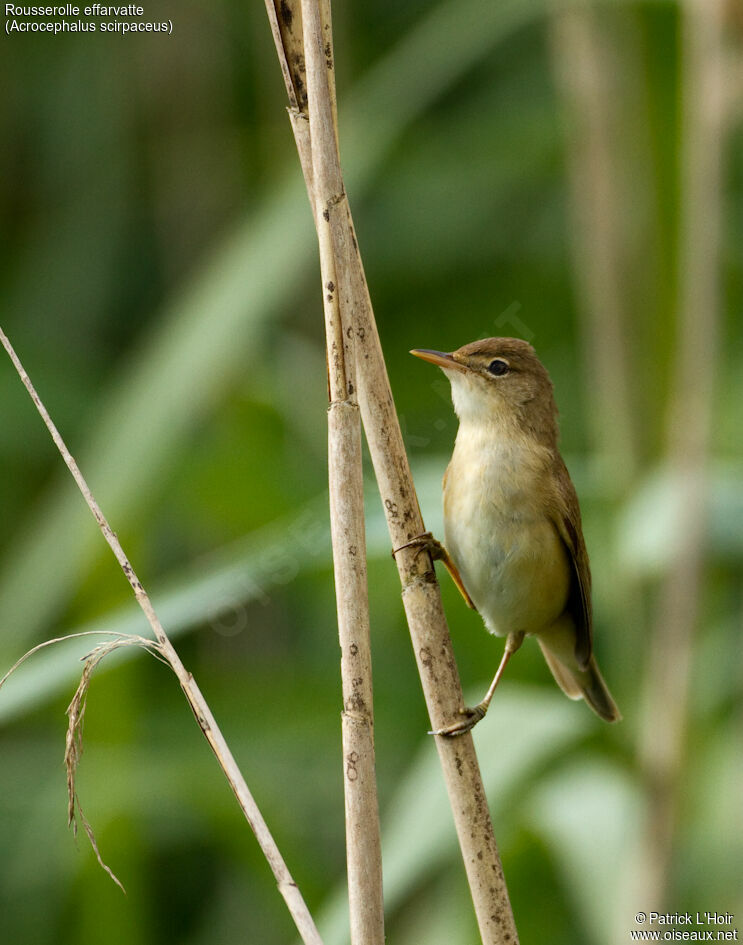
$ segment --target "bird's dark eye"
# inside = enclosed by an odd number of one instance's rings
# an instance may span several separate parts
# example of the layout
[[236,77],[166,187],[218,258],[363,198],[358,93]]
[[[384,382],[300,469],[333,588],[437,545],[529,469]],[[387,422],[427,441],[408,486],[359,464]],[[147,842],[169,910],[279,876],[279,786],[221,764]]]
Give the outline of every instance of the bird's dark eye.
[[504,359],[494,359],[488,366],[487,370],[492,374],[496,376],[503,376],[509,372],[509,365]]

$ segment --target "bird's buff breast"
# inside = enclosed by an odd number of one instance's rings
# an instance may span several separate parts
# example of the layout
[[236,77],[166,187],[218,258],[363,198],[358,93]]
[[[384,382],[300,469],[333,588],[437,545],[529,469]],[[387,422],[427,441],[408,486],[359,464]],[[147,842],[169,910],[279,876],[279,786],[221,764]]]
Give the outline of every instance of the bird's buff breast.
[[545,491],[548,487],[548,458],[541,450],[516,441],[472,436],[461,430],[447,474],[444,492],[445,543],[459,570],[465,586],[489,630],[498,636],[521,631],[531,635],[549,627],[564,611],[569,593],[570,565],[567,552],[553,524],[546,514]]

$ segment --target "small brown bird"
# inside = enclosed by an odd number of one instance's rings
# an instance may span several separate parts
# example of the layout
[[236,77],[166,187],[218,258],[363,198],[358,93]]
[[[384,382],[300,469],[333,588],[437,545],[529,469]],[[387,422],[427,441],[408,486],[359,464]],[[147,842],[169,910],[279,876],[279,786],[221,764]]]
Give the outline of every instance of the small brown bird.
[[427,535],[411,542],[431,546],[434,556],[443,559],[469,603],[479,611],[490,633],[507,637],[503,658],[486,696],[476,708],[464,710],[464,719],[435,733],[454,736],[472,728],[485,714],[506,664],[526,636],[535,635],[557,684],[571,699],[583,698],[600,718],[612,722],[622,718],[595,663],[592,644],[591,576],[576,492],[558,448],[557,412],[551,379],[529,343],[515,338],[491,338],[470,343],[451,353],[417,349],[410,353],[441,367],[451,382],[453,405],[460,422],[453,454],[443,480],[445,548]]

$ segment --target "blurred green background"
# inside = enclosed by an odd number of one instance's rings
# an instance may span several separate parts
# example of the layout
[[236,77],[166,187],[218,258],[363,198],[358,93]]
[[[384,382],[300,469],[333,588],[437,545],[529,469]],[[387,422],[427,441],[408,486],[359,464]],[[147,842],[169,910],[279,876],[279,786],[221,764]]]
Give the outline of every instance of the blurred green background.
[[[594,576],[597,656],[626,718],[611,729],[559,693],[534,645],[523,647],[476,738],[521,941],[569,945],[626,942],[638,910],[732,912],[742,926],[741,724],[743,512],[743,337],[742,9],[739,2],[469,0],[379,1],[334,8],[342,158],[391,381],[428,526],[441,535],[440,482],[457,429],[444,377],[406,354],[415,345],[449,350],[483,335],[512,334],[531,340],[552,374],[561,413],[563,450],[580,495]],[[346,942],[339,660],[327,520],[324,340],[314,234],[285,110],[285,95],[262,3],[156,0],[145,18],[173,20],[173,36],[6,36],[2,60],[0,177],[2,322],[215,713],[328,945]],[[0,693],[0,941],[39,943],[288,943],[296,935],[264,862],[171,674],[144,654],[113,656],[92,681],[78,791],[103,856],[128,889],[125,898],[99,867],[83,835],[74,843],[65,823],[64,714],[89,643],[50,649],[24,665]],[[368,516],[377,752],[390,944],[470,945],[477,935],[432,744],[377,495],[369,480]],[[0,360],[0,674],[38,641],[83,629],[147,631],[120,573],[7,360]],[[443,593],[466,692],[479,699],[502,652],[444,576]]]

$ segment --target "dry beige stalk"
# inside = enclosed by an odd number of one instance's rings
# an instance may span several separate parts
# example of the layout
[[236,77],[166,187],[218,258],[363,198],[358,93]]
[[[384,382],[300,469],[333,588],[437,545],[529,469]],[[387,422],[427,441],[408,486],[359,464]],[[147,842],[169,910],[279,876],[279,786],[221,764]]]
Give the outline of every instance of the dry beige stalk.
[[[307,907],[253,798],[234,758],[210,710],[193,677],[185,668],[165,632],[145,590],[74,460],[5,333],[0,328],[0,340],[45,424],[55,444],[121,567],[158,642],[149,641],[149,646],[165,660],[176,675],[201,729],[214,753],[273,872],[280,892],[284,899],[305,945],[322,945],[322,941]],[[80,731],[90,670],[87,663],[80,686],[70,707],[70,726],[67,745],[68,771],[68,785],[71,795],[71,814],[74,819],[76,799],[74,787],[74,768],[80,756]],[[82,821],[101,864],[110,873],[101,860],[92,832],[77,805]]]
[[341,660],[343,699],[342,734],[350,929],[352,945],[384,945],[384,919],[380,833],[375,769],[372,688],[360,417],[356,393],[354,338],[348,269],[349,253],[342,224],[346,217],[335,120],[332,45],[329,9],[321,10],[316,0],[301,4],[307,101],[306,115],[300,131],[306,165],[314,170],[307,183],[318,235],[326,329],[329,399],[329,481],[331,526]]
[[[347,200],[344,191],[336,189],[337,204],[326,207],[334,252],[338,290],[343,301],[340,308],[351,312],[359,404],[394,549],[425,531],[402,439]],[[472,738],[469,733],[453,739],[437,737],[436,741],[472,895],[483,945],[516,945],[518,939]],[[435,730],[451,723],[465,704],[432,561],[427,551],[409,547],[395,555],[403,587],[403,600],[432,726]],[[311,117],[300,101],[289,63],[297,59],[296,45],[284,47],[281,24],[295,28],[302,15],[299,0],[265,0],[291,105],[290,116],[304,175],[314,209],[318,175],[326,172],[315,163],[319,147],[323,147],[335,174],[334,128],[328,128],[327,113],[321,130],[326,140],[324,146],[318,145]],[[323,49],[332,66],[333,49],[323,42]],[[303,0],[305,10],[317,0]],[[323,228],[315,210],[319,232]],[[332,377],[336,364],[328,365]]]

